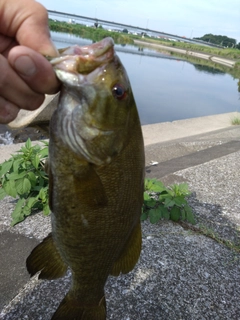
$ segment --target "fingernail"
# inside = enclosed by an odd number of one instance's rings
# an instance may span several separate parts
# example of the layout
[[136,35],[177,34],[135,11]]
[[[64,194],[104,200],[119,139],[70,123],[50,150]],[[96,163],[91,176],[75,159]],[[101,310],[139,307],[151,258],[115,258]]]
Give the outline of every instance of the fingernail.
[[29,56],[25,55],[19,57],[15,60],[14,65],[15,69],[21,74],[25,76],[29,76],[33,75],[36,71],[36,67],[33,61]]

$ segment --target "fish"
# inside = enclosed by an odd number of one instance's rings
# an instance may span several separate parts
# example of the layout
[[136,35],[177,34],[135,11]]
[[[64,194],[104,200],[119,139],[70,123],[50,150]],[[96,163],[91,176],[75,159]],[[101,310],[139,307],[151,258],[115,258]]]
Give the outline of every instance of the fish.
[[76,45],[63,50],[60,56],[50,60],[58,78],[62,84],[58,106],[50,120],[49,158],[47,166],[49,178],[49,203],[51,211],[51,223],[52,231],[31,253],[26,261],[27,269],[31,276],[39,273],[39,279],[56,279],[64,276],[69,268],[71,272],[71,287],[52,317],[53,320],[60,319],[102,320],[106,319],[106,304],[104,287],[109,275],[118,276],[132,271],[139,259],[142,239],[140,218],[142,209],[144,186],[144,145],[140,121],[130,82],[125,69],[115,51],[112,38],[105,38],[97,43],[82,47]]

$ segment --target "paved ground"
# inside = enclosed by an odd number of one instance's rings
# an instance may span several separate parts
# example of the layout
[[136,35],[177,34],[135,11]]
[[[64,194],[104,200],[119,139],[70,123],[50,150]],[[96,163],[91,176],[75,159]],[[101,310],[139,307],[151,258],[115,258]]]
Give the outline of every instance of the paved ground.
[[[221,115],[143,127],[146,149],[146,176],[157,177],[167,184],[187,181],[192,192],[189,202],[199,223],[195,227],[168,222],[160,222],[156,225],[152,225],[147,222],[143,222],[143,248],[140,260],[135,268],[130,274],[116,278],[110,277],[106,286],[106,294],[108,310],[108,320],[169,320],[240,319],[240,266],[239,262],[240,232],[240,202],[239,198],[240,182],[240,127],[230,126],[230,121],[234,114]],[[1,284],[0,297],[0,319],[7,320],[17,319],[48,320],[51,316],[68,289],[70,282],[70,273],[63,279],[55,281],[39,281],[35,276],[30,280],[25,268],[25,261],[32,248],[50,232],[50,220],[40,214],[29,218],[14,228],[10,227],[10,215],[15,203],[10,197],[0,202],[0,280]],[[0,148],[0,163],[11,154],[16,146]],[[213,237],[208,237],[198,232],[199,226]],[[152,161],[159,163],[155,166],[149,165]]]

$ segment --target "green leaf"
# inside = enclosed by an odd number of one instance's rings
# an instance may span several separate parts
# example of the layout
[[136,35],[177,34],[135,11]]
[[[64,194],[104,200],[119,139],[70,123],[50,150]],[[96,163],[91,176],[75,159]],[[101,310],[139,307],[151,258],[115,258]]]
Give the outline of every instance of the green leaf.
[[179,208],[176,206],[174,206],[170,211],[170,216],[171,220],[176,221],[178,221],[179,220],[181,216],[181,212],[180,208]]
[[24,171],[20,173],[13,172],[9,174],[7,178],[10,180],[16,180],[21,179],[26,176],[27,173]]
[[23,145],[20,150],[19,149],[18,153],[22,153],[23,155],[22,156],[26,154],[28,151],[29,150],[25,147]]
[[33,197],[29,197],[31,198],[28,198],[27,202],[27,206],[30,208],[32,208],[38,200],[36,199],[38,198]]
[[24,204],[25,200],[26,199],[19,199],[11,216],[12,216],[12,219],[11,226],[13,226],[18,223],[24,220],[24,215],[22,211],[22,208]]
[[7,194],[5,191],[1,186],[0,188],[0,200],[2,200]]
[[16,185],[16,189],[19,195],[28,194],[31,189],[31,185],[30,181],[26,178],[21,178],[23,179],[16,180],[15,185]]
[[8,172],[11,168],[13,164],[13,160],[8,160],[1,164],[0,169],[0,177]]
[[161,218],[161,211],[158,209],[151,209],[149,212],[150,223],[151,222],[153,224],[157,223]]
[[167,208],[174,206],[175,204],[174,200],[171,198],[173,197],[169,198],[166,198],[165,201],[164,206]]
[[45,182],[43,178],[41,177],[39,177],[39,187],[42,187],[40,188],[44,187]]
[[183,183],[179,185],[179,191],[181,195],[190,195],[191,193],[189,190],[188,184],[187,183]]
[[42,186],[37,186],[37,185],[33,187],[32,190],[32,191],[36,191],[39,192],[42,188]]
[[151,191],[154,192],[161,192],[165,190],[167,188],[165,188],[163,183],[162,182],[155,179],[145,179],[145,190]]
[[164,219],[169,220],[170,219],[170,215],[169,211],[166,207],[162,206],[160,206],[159,209],[161,210],[161,214]]
[[41,143],[42,143],[47,146],[49,146],[49,141],[42,140]]
[[23,193],[29,193],[29,192],[31,189],[31,184],[29,180],[30,179],[24,178],[23,185]]
[[154,192],[158,192],[156,193],[161,192],[166,190],[166,189],[164,185],[161,181],[155,181],[152,186],[150,190]]
[[186,220],[191,223],[194,224],[196,223],[191,207],[189,205],[185,205],[184,208],[184,209],[186,213]]
[[25,144],[25,147],[28,149],[30,149],[32,145],[30,138],[28,138]]
[[14,197],[12,198],[16,198],[17,194],[17,192],[15,186],[15,182],[12,180],[8,180],[10,181],[6,181],[3,185],[3,188],[8,195]]
[[49,154],[48,147],[46,147],[44,148],[43,149],[39,151],[39,156],[42,158],[48,157],[48,152]]
[[41,198],[42,202],[45,202],[46,200],[46,193],[44,189],[41,189],[38,196],[40,200]]
[[151,198],[147,192],[144,192],[144,201],[147,201],[151,199]]
[[37,181],[36,175],[32,172],[28,172],[28,178],[31,184],[31,187],[34,187],[36,185]]
[[48,204],[45,204],[43,207],[43,214],[47,216],[47,215],[51,214],[49,213],[51,212]]
[[152,185],[153,185],[156,180],[157,179],[145,179],[145,190],[151,190]]
[[40,159],[38,155],[36,154],[34,158],[32,159],[32,163],[35,168],[37,169],[39,165],[40,161]]
[[143,211],[140,218],[141,220],[142,221],[147,220],[148,216],[148,215],[147,211]]
[[181,218],[183,221],[186,220],[186,213],[184,208],[185,207],[181,208]]
[[17,159],[13,161],[13,170],[16,174],[18,172],[19,168],[23,161],[23,159],[19,158],[21,159]]
[[148,200],[144,201],[144,204],[148,207],[155,207],[157,202],[155,202],[157,201],[151,198]]
[[167,193],[172,197],[175,197],[176,195],[174,191],[170,189],[166,189]]
[[164,202],[167,198],[172,198],[171,194],[170,196],[168,192],[164,191],[165,192],[162,192],[158,195],[159,199],[160,202]]
[[184,196],[183,195],[181,196],[176,196],[174,199],[175,205],[180,206],[181,206],[187,203],[187,201],[186,201]]
[[22,208],[22,213],[24,216],[25,217],[30,215],[31,213],[31,208],[26,205]]
[[40,149],[41,149],[40,145],[36,144],[36,145],[32,147],[32,149],[35,153],[39,153]]

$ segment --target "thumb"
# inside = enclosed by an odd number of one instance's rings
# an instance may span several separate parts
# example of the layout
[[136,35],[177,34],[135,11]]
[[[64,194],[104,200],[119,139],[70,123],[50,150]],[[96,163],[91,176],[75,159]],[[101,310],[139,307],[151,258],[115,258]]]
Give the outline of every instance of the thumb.
[[59,89],[60,84],[56,77],[55,73],[49,61],[36,51],[24,46],[17,46],[10,50],[8,58],[9,63],[18,74],[33,91],[40,93],[44,93],[51,94],[56,93]]

